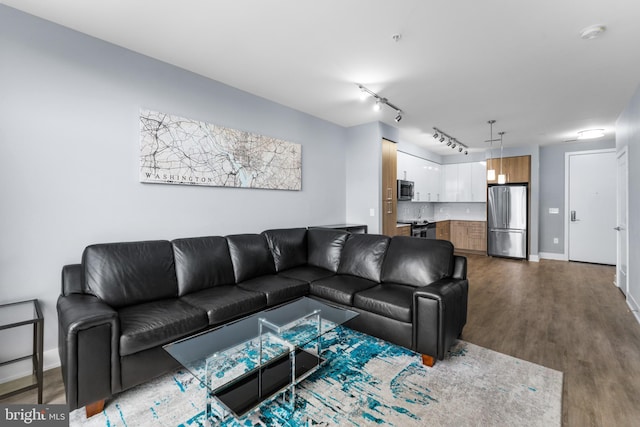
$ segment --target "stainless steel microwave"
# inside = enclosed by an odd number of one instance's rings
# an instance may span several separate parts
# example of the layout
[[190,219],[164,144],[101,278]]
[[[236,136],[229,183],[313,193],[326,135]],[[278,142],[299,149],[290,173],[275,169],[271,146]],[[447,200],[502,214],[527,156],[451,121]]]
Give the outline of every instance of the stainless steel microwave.
[[398,201],[409,201],[413,199],[414,193],[414,182],[405,180],[397,180],[397,193]]

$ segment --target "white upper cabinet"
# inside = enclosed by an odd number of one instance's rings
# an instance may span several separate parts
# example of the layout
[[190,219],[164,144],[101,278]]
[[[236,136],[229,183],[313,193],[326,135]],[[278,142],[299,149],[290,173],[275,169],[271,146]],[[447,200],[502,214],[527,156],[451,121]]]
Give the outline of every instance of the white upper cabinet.
[[471,194],[473,202],[486,202],[487,192],[486,169],[486,162],[475,162],[471,163]]
[[398,151],[397,178],[414,182],[414,197],[411,201],[430,202],[486,202],[486,164],[482,162],[477,162],[441,165],[437,163]]

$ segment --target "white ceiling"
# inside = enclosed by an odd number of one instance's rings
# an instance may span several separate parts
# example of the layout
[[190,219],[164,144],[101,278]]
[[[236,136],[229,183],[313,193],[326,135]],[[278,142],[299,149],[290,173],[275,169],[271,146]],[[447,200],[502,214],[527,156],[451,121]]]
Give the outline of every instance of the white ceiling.
[[[476,151],[488,148],[489,119],[497,120],[493,132],[504,131],[504,147],[535,144],[548,145],[575,138],[577,130],[604,127],[607,136],[613,137],[615,121],[640,82],[640,0],[540,0],[520,1],[498,0],[331,0],[313,1],[291,0],[0,0],[9,6],[180,67],[340,125],[350,126],[379,120],[401,129],[401,138],[443,155],[453,153],[431,137],[435,125]],[[387,107],[377,114],[371,109],[371,101],[360,101],[359,82],[405,111],[402,122],[394,123],[395,111]],[[595,23],[608,26],[603,36],[590,41],[579,38],[580,30]],[[397,43],[393,38],[394,33],[403,35]]]

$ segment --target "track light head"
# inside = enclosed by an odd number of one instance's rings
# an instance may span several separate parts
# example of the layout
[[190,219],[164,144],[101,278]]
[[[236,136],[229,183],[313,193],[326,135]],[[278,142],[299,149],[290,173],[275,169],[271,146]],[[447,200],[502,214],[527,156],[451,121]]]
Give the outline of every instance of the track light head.
[[441,136],[439,140],[441,143],[444,142],[445,139],[444,136]]
[[463,147],[461,145],[459,148],[459,152],[462,152],[463,151]]
[[380,98],[377,98],[375,103],[373,107],[374,111],[380,111],[382,107],[382,102]]
[[457,145],[455,144],[457,143],[453,143],[451,146],[452,149],[455,149]]
[[447,146],[451,146],[452,145],[452,141],[450,139],[447,143]]
[[433,138],[436,139],[437,139],[439,135],[437,131],[433,134]]
[[399,110],[397,110],[397,114],[396,115],[395,120],[397,123],[401,121],[402,119],[402,112]]
[[464,152],[465,155],[468,155],[468,151],[466,149]]

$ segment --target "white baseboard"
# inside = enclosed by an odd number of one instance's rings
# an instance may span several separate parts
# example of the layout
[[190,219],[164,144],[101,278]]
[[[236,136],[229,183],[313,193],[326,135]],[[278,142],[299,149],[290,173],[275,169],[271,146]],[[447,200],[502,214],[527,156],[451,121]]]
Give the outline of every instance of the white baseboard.
[[539,262],[540,259],[538,255],[529,254],[529,261],[532,262]]
[[[0,384],[32,375],[32,364],[31,359],[30,359],[10,364],[0,367]],[[46,370],[58,367],[61,365],[57,348],[43,351],[43,370]]]
[[627,294],[627,304],[635,318],[640,324],[640,305],[636,302],[634,297],[630,294]]
[[538,256],[542,259],[556,260],[563,261],[567,261],[565,254],[556,253],[552,253],[540,252]]

